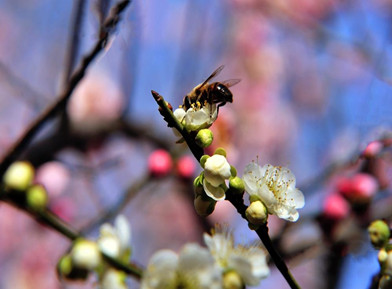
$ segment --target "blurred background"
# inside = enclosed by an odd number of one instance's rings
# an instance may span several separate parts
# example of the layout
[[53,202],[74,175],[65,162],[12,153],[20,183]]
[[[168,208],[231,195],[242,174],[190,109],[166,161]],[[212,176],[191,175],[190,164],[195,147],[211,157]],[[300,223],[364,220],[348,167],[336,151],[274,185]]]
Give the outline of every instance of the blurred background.
[[[132,227],[132,260],[144,266],[155,251],[165,248],[178,250],[187,242],[202,242],[202,232],[207,231],[217,222],[230,224],[237,242],[248,244],[258,239],[229,203],[218,202],[215,212],[205,220],[194,213],[192,181],[202,170],[184,145],[176,144],[176,138],[159,113],[150,91],[157,91],[176,108],[192,88],[203,81],[220,65],[226,65],[216,80],[238,79],[242,81],[232,88],[234,102],[221,108],[218,120],[213,126],[214,142],[209,152],[220,146],[226,148],[229,162],[236,167],[240,175],[249,161],[256,160],[261,166],[267,163],[289,167],[297,177],[297,187],[305,193],[306,204],[297,223],[288,224],[271,217],[268,226],[276,244],[302,288],[370,288],[372,277],[379,272],[376,250],[371,247],[366,230],[367,224],[377,218],[392,219],[391,177],[392,69],[391,31],[392,1],[282,0],[168,0],[132,1],[127,9],[109,46],[89,67],[87,74],[77,87],[64,113],[47,123],[22,156],[37,168],[36,181],[45,185],[50,197],[50,208],[75,228],[96,238],[100,222],[110,221],[119,213],[125,214]],[[42,111],[60,95],[74,70],[100,37],[99,27],[116,1],[92,0],[88,1],[0,0],[0,155],[4,156],[8,149]],[[32,220],[28,215],[6,204],[0,203],[0,288],[94,288],[94,277],[86,283],[70,283],[57,280],[55,264],[70,246],[69,240]],[[289,288],[271,263],[272,275],[261,283],[260,288]],[[130,288],[138,288],[138,284],[130,279]]]

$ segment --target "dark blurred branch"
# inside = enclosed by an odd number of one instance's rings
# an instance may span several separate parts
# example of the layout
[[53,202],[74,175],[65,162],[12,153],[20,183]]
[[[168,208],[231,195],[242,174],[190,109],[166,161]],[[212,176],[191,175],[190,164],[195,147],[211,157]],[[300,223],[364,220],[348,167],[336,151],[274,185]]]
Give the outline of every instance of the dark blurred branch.
[[[49,210],[39,211],[34,211],[30,210],[22,205],[18,202],[14,202],[7,192],[5,192],[1,187],[0,194],[0,200],[4,201],[9,204],[15,207],[20,209],[29,214],[40,223],[45,225],[61,234],[69,239],[73,241],[79,238],[83,238],[83,234],[78,232],[72,228],[69,224],[62,220],[55,214]],[[127,264],[115,258],[110,257],[103,253],[102,254],[106,261],[112,266],[117,269],[122,271],[139,280],[142,277],[143,269],[136,265],[131,263]]]
[[6,170],[11,163],[16,160],[25,147],[31,142],[33,138],[39,130],[47,121],[55,116],[58,112],[63,111],[73,91],[79,82],[84,76],[89,65],[102,50],[106,47],[109,42],[110,35],[115,31],[117,25],[120,20],[121,13],[122,13],[131,1],[129,0],[119,2],[116,6],[112,8],[111,16],[106,20],[101,34],[99,39],[92,50],[83,58],[79,67],[72,75],[68,84],[68,85],[61,94],[57,97],[57,101],[49,107],[36,119],[33,122],[9,150],[1,162],[0,167],[0,175],[3,175]]
[[85,12],[86,0],[78,0],[74,2],[74,9],[73,7],[74,12],[72,14],[74,17],[72,25],[72,31],[69,42],[69,46],[67,50],[66,61],[63,84],[66,86],[73,71],[75,67],[76,61],[79,53],[80,43],[80,36],[81,28],[83,20],[83,16]]

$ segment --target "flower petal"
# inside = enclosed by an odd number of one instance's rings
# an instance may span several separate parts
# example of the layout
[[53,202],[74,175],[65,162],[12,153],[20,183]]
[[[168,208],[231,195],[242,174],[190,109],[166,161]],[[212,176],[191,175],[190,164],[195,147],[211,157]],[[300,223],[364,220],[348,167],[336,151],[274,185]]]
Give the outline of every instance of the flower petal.
[[225,195],[225,191],[220,187],[215,187],[210,184],[205,178],[203,181],[203,187],[206,194],[208,196],[213,199],[217,201],[224,200],[226,196]]

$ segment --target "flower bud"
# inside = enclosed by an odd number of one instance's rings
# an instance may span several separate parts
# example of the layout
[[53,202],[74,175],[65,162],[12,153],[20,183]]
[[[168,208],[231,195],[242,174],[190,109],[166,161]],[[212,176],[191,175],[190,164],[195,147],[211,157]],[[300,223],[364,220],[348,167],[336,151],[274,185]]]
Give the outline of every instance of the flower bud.
[[378,260],[380,263],[380,264],[385,262],[387,260],[388,254],[386,250],[385,249],[381,249],[378,254]]
[[157,177],[162,177],[168,174],[169,174],[170,171],[172,167],[172,159],[170,155],[167,151],[162,149],[158,149],[153,152],[149,157],[148,162],[148,166],[151,173],[153,175]]
[[216,149],[214,153],[214,155],[221,155],[225,157],[226,157],[227,154],[226,153],[225,149],[221,147],[220,147]]
[[244,192],[245,188],[245,186],[243,180],[239,177],[236,176],[236,177],[231,178],[229,181],[229,186],[232,192],[236,194],[242,194]]
[[369,225],[368,230],[368,231],[372,245],[376,248],[381,248],[388,244],[390,236],[390,229],[386,222],[385,222],[381,220],[376,220]]
[[205,193],[203,194],[199,194],[195,196],[194,202],[194,206],[196,211],[199,216],[204,217],[208,216],[209,215],[214,211],[216,203],[216,201],[206,196],[205,197]]
[[206,162],[209,157],[210,159],[210,156],[208,155],[203,155],[200,159],[200,164],[203,169],[204,169],[205,165]]
[[192,156],[187,155],[180,158],[177,163],[177,171],[179,176],[185,179],[189,179],[194,176],[196,167],[194,158],[190,157]]
[[347,201],[339,194],[333,193],[335,194],[331,194],[324,200],[323,207],[323,215],[329,219],[334,220],[340,220],[348,216],[348,215],[350,211],[350,207]]
[[247,220],[251,223],[255,225],[258,225],[265,224],[267,220],[268,216],[267,208],[265,206],[261,201],[256,201],[251,203],[248,207],[245,212]]
[[197,134],[195,140],[195,141],[200,147],[205,148],[209,146],[210,146],[213,141],[213,134],[211,130],[207,129],[201,129]]
[[373,141],[369,143],[362,153],[363,156],[367,158],[371,158],[377,156],[382,150],[384,146],[382,142],[378,141]]
[[11,189],[22,191],[25,191],[31,184],[34,177],[34,168],[30,163],[22,161],[18,161],[13,163],[7,170],[3,178],[4,184]]
[[233,271],[229,271],[223,275],[223,288],[226,289],[240,289],[244,288],[244,284],[241,277],[237,272]]
[[72,259],[70,255],[64,255],[59,261],[57,265],[57,273],[59,277],[60,278],[64,278],[70,280],[86,280],[88,276],[88,270],[85,269],[81,269],[73,267],[72,263]]
[[93,270],[100,265],[102,256],[98,246],[95,242],[83,239],[75,241],[71,252],[71,256],[73,265],[77,267],[82,269]]
[[35,185],[30,187],[27,191],[26,198],[26,200],[28,207],[36,211],[40,211],[46,208],[46,206],[48,202],[48,197],[47,193],[45,189],[42,185]]

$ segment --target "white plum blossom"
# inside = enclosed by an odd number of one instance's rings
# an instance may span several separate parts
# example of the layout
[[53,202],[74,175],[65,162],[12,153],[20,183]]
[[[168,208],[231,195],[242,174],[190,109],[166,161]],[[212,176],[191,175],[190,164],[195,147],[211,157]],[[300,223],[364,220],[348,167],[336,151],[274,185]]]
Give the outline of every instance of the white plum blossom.
[[154,254],[150,260],[141,282],[141,289],[174,289],[178,288],[187,289],[222,289],[222,273],[219,267],[215,264],[214,260],[208,250],[196,244],[187,244],[182,250],[179,255],[170,250],[161,250]]
[[304,207],[305,201],[302,192],[295,187],[296,183],[296,179],[293,173],[287,168],[278,166],[276,167],[268,164],[261,167],[254,162],[250,162],[245,169],[243,177],[246,192],[251,196],[253,196],[261,200],[267,208],[269,214],[273,214],[283,219],[294,222],[300,217],[296,209]]
[[207,196],[217,201],[225,199],[225,190],[220,186],[225,184],[225,180],[229,179],[231,176],[231,168],[225,157],[219,154],[215,154],[207,159],[204,166],[204,174],[203,187]]
[[97,241],[99,247],[102,252],[114,258],[119,258],[123,256],[130,253],[130,249],[131,231],[130,226],[125,216],[121,215],[116,218],[114,222],[114,226],[107,223],[103,224],[100,228],[100,235]]
[[216,104],[211,104],[207,103],[200,107],[196,106],[196,105],[192,107],[185,111],[185,109],[181,107],[175,110],[173,114],[182,125],[189,131],[198,131],[205,128],[209,128],[217,118],[218,114],[217,112],[217,108]]
[[211,235],[207,234],[204,234],[204,241],[215,259],[224,272],[234,271],[240,276],[245,285],[253,286],[257,286],[261,280],[266,278],[270,273],[267,263],[265,250],[258,246],[251,246],[247,247],[241,246],[235,246],[232,234],[227,231],[220,230]]
[[72,262],[76,267],[85,269],[89,270],[93,270],[99,266],[102,260],[101,254],[98,247],[96,243],[92,241],[84,239],[80,239],[75,242],[72,248],[71,253]]

